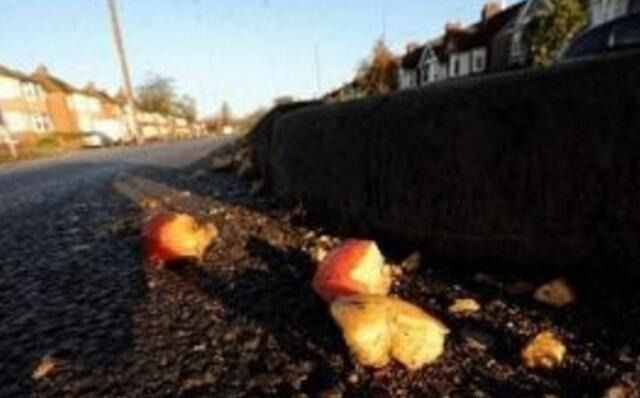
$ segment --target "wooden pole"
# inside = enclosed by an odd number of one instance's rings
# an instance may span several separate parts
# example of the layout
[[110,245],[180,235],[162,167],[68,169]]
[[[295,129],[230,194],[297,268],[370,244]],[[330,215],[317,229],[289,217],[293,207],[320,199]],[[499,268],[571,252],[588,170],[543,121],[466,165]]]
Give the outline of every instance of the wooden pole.
[[121,31],[119,21],[115,0],[107,0],[108,6],[110,12],[114,43],[116,48],[116,53],[120,64],[123,82],[125,87],[125,92],[128,106],[127,113],[130,132],[136,140],[137,143],[142,143],[143,141],[137,122],[136,109],[130,75]]

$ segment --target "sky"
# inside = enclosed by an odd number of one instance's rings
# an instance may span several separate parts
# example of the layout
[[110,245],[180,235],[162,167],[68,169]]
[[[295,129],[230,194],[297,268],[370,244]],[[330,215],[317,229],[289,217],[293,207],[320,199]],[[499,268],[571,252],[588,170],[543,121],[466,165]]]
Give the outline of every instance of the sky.
[[[306,100],[328,91],[351,79],[359,62],[368,56],[375,41],[383,35],[394,52],[403,53],[408,42],[423,42],[440,34],[447,21],[476,22],[485,0],[117,0],[133,82],[136,87],[154,74],[174,78],[179,93],[189,94],[196,99],[200,117],[218,112],[223,100],[228,102],[234,114],[238,115],[271,105],[273,98],[284,95]],[[106,0],[2,0],[3,6],[0,28],[0,64],[30,73],[40,64],[46,65],[50,72],[81,88],[89,81],[113,93],[121,86],[120,70],[115,55]]]

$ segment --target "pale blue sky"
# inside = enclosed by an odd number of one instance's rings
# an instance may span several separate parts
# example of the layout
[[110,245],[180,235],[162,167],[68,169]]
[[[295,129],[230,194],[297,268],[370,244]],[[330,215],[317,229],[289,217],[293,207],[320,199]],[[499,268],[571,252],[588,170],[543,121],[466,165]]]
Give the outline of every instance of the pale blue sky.
[[[180,91],[191,94],[197,99],[200,115],[212,114],[226,98],[235,114],[270,105],[273,97],[289,94],[299,98],[310,98],[317,94],[314,54],[314,47],[318,47],[322,92],[327,91],[350,79],[359,61],[366,56],[383,29],[382,16],[386,8],[386,36],[388,44],[399,53],[408,41],[424,41],[440,33],[447,20],[460,20],[467,23],[477,20],[485,0],[166,0],[118,0],[121,20],[126,37],[126,46],[135,85],[141,83],[149,72],[175,78]],[[51,72],[79,87],[93,80],[99,86],[114,92],[120,84],[119,70],[115,60],[105,0],[2,0],[2,16],[0,20],[0,64],[30,72],[40,63],[46,64]]]

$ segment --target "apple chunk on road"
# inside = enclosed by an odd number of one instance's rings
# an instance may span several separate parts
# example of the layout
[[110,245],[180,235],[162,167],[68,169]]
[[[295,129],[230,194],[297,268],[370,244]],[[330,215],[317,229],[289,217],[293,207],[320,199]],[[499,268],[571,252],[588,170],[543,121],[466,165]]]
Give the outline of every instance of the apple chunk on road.
[[145,255],[146,261],[159,267],[179,260],[192,258],[200,261],[209,245],[219,234],[214,224],[201,225],[190,215],[178,213],[160,213],[151,218],[144,226],[142,231]]
[[349,296],[359,294],[367,294],[388,295],[391,285],[391,275],[390,268],[384,265],[384,260],[375,242],[363,240],[349,240],[334,250],[319,264],[312,282],[312,286],[315,292],[326,301],[330,302],[339,297]]

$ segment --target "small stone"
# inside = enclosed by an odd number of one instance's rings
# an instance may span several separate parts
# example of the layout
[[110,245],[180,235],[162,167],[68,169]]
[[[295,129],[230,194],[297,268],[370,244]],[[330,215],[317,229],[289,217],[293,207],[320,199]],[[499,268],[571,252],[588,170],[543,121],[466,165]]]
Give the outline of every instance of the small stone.
[[251,185],[250,192],[251,195],[256,195],[262,191],[264,184],[262,180],[255,180],[257,181],[253,181]]
[[140,206],[145,209],[149,209],[150,210],[158,208],[160,205],[160,201],[154,198],[145,198],[140,202]]
[[35,380],[39,380],[48,376],[54,371],[57,365],[55,359],[48,356],[45,356],[41,361],[33,372],[32,377]]
[[529,368],[541,368],[552,369],[561,364],[566,353],[566,348],[564,344],[554,336],[552,332],[546,331],[539,334],[532,340],[531,340],[523,350],[521,354],[524,365]]
[[349,383],[353,384],[357,384],[359,381],[359,377],[357,373],[351,373],[348,378]]
[[191,196],[191,192],[187,191],[182,191],[180,194],[180,196],[185,197],[189,197]]
[[223,157],[216,157],[211,160],[211,168],[214,170],[221,170],[227,168],[231,166],[233,162],[233,157],[229,156],[225,156]]
[[617,385],[610,388],[606,391],[603,397],[604,398],[630,398],[631,396],[631,391],[626,387]]
[[471,298],[467,298],[463,299],[456,299],[452,305],[448,309],[450,313],[455,314],[470,314],[479,311],[481,308],[480,304],[475,300]]
[[460,333],[466,345],[473,349],[480,351],[485,351],[490,348],[494,345],[494,339],[489,335],[485,333],[479,331],[467,329],[462,329]]
[[321,262],[326,257],[327,253],[327,251],[321,247],[318,247],[314,249],[312,254],[314,259],[318,262]]
[[534,286],[530,283],[522,281],[518,281],[507,286],[505,289],[508,294],[515,295],[521,295],[529,293],[535,289],[535,286]]
[[405,259],[402,263],[402,268],[408,272],[415,272],[420,266],[422,260],[419,252],[415,252]]
[[200,352],[205,351],[207,346],[206,343],[202,343],[202,344],[197,345],[193,347],[193,351],[198,352]]
[[573,290],[563,278],[558,278],[547,283],[539,287],[534,294],[534,299],[540,302],[556,307],[562,307],[571,304],[575,301],[575,294]]
[[634,358],[632,356],[631,346],[625,345],[620,349],[618,353],[618,357],[621,362],[630,363],[634,362]]
[[192,174],[192,178],[196,179],[200,179],[206,177],[207,173],[204,169],[198,169]]
[[83,244],[79,245],[76,245],[71,248],[71,251],[76,253],[90,250],[92,246],[89,244]]
[[328,389],[320,392],[319,397],[322,398],[342,398],[343,395],[342,392],[337,389],[333,388],[332,389]]
[[250,340],[244,343],[243,348],[244,350],[248,351],[252,351],[256,350],[259,346],[261,341],[260,337],[256,337],[256,338]]

